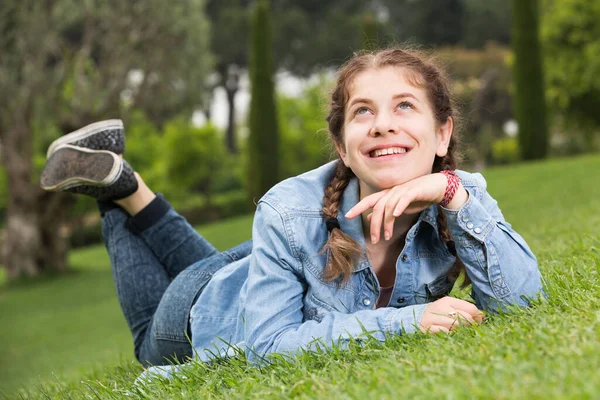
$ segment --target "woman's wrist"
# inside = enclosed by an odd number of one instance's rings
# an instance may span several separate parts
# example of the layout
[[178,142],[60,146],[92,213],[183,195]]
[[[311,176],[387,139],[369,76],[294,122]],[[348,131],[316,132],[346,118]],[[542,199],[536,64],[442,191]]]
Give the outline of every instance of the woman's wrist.
[[444,208],[451,210],[457,210],[461,208],[468,200],[469,194],[466,190],[461,183],[458,188],[452,199]]
[[439,173],[446,178],[446,184],[443,196],[439,203],[439,205],[446,209],[457,210],[467,202],[469,194],[464,188],[459,177],[454,170],[444,170]]

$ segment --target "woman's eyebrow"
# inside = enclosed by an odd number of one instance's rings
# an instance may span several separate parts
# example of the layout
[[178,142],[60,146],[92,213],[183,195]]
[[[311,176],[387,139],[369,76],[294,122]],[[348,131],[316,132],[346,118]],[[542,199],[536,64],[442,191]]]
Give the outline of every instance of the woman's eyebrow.
[[355,98],[351,100],[348,105],[348,108],[352,107],[355,104],[360,103],[364,103],[368,104],[371,103],[371,100],[367,98]]
[[404,93],[402,93],[394,95],[393,98],[394,100],[402,98],[411,98],[417,101],[420,101],[417,97],[410,93],[406,92]]

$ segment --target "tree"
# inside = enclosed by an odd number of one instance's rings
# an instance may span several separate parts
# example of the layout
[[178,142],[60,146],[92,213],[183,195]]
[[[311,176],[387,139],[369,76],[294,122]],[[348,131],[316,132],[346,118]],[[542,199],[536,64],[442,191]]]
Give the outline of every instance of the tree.
[[421,44],[430,45],[453,45],[458,43],[462,40],[465,11],[464,0],[380,0],[382,6],[388,16],[388,23],[396,39],[403,41],[411,39]]
[[[546,0],[543,2],[542,29],[542,37],[544,48],[545,65],[548,99],[553,108],[565,116],[569,126],[569,136],[572,137],[573,128],[583,129],[588,135],[600,125],[600,61],[600,3],[596,1],[578,0],[566,0],[562,1]],[[587,148],[591,143],[585,143]]]
[[[352,51],[361,48],[361,29],[362,13],[371,9],[369,3],[356,0],[332,0],[328,1],[314,0],[278,0],[271,4],[275,70],[282,69],[298,76],[308,76],[321,67],[335,67],[344,61]],[[207,14],[212,22],[211,48],[216,58],[214,85],[209,89],[210,94],[216,87],[223,87],[226,93],[229,108],[226,141],[229,152],[236,153],[238,148],[235,131],[235,98],[240,88],[241,78],[248,69],[248,47],[245,38],[250,36],[249,11],[254,0],[207,0]],[[205,109],[205,114],[210,118],[210,111]]]
[[461,43],[468,47],[475,48],[479,48],[484,47],[487,42],[495,42],[499,44],[506,45],[510,45],[510,32],[511,14],[510,3],[505,0],[464,0],[464,5],[465,11],[463,33]]
[[53,138],[47,132],[67,133],[94,120],[126,116],[128,111],[138,108],[151,115],[155,123],[160,124],[177,114],[190,114],[203,101],[202,90],[209,65],[207,31],[202,0],[188,0],[170,4],[157,0],[141,2],[123,2],[114,0],[103,2],[79,2],[72,0],[41,2],[33,0],[4,0],[0,13],[0,97],[10,100],[0,103],[0,137],[2,149],[2,162],[7,173],[9,196],[6,219],[6,233],[3,245],[4,264],[9,278],[24,275],[35,276],[45,270],[65,271],[66,267],[66,236],[62,228],[73,198],[66,194],[47,193],[40,190],[34,161]]
[[548,150],[548,138],[546,116],[546,108],[539,33],[539,25],[538,4],[537,0],[512,0],[512,19],[513,23],[512,40],[515,58],[514,63],[514,75],[515,93],[514,100],[515,114],[519,127],[519,143],[522,157],[526,160],[546,158]]
[[255,6],[253,11],[252,24],[250,69],[251,87],[250,120],[250,132],[248,142],[248,191],[250,202],[255,202],[274,185],[279,181],[279,148],[278,127],[273,76],[274,72],[272,38],[269,5],[268,0],[260,0]]
[[248,10],[251,4],[251,0],[207,0],[206,11],[212,22],[211,48],[216,57],[214,85],[209,90],[209,94],[213,92],[215,88],[221,87],[225,89],[228,106],[228,122],[226,130],[226,144],[230,153],[236,153],[238,149],[235,130],[235,97],[240,88],[240,80],[242,75],[247,67],[247,42],[244,38],[248,36],[249,29],[248,18]]

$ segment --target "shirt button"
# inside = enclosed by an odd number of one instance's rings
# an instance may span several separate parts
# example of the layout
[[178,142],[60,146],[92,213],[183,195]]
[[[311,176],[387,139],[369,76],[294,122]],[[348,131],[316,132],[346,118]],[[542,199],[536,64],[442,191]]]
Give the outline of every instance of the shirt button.
[[362,301],[365,306],[370,306],[371,304],[371,300],[367,298],[364,298],[366,299],[362,299],[364,300]]
[[399,297],[397,300],[398,303],[403,303],[405,300],[405,298],[403,297]]
[[403,255],[402,256],[402,261],[405,262],[408,260],[408,256],[405,254]]
[[463,214],[461,219],[462,219],[463,222],[468,222],[469,220],[467,215],[465,214]]
[[467,225],[466,225],[468,229],[472,229],[474,226],[472,222],[468,222]]
[[476,234],[480,234],[482,231],[481,229],[477,227],[477,228],[474,229],[474,231]]

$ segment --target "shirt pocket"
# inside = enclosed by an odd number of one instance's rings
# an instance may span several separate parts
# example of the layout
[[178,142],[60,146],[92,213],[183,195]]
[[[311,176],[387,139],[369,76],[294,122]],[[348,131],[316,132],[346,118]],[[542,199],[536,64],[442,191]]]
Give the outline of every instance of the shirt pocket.
[[321,300],[314,295],[314,293],[310,293],[305,296],[304,303],[304,321],[313,320],[319,322],[330,312],[335,311],[335,307]]
[[430,302],[437,300],[448,295],[451,291],[453,287],[455,282],[450,280],[445,274],[428,283],[425,285],[427,301]]

